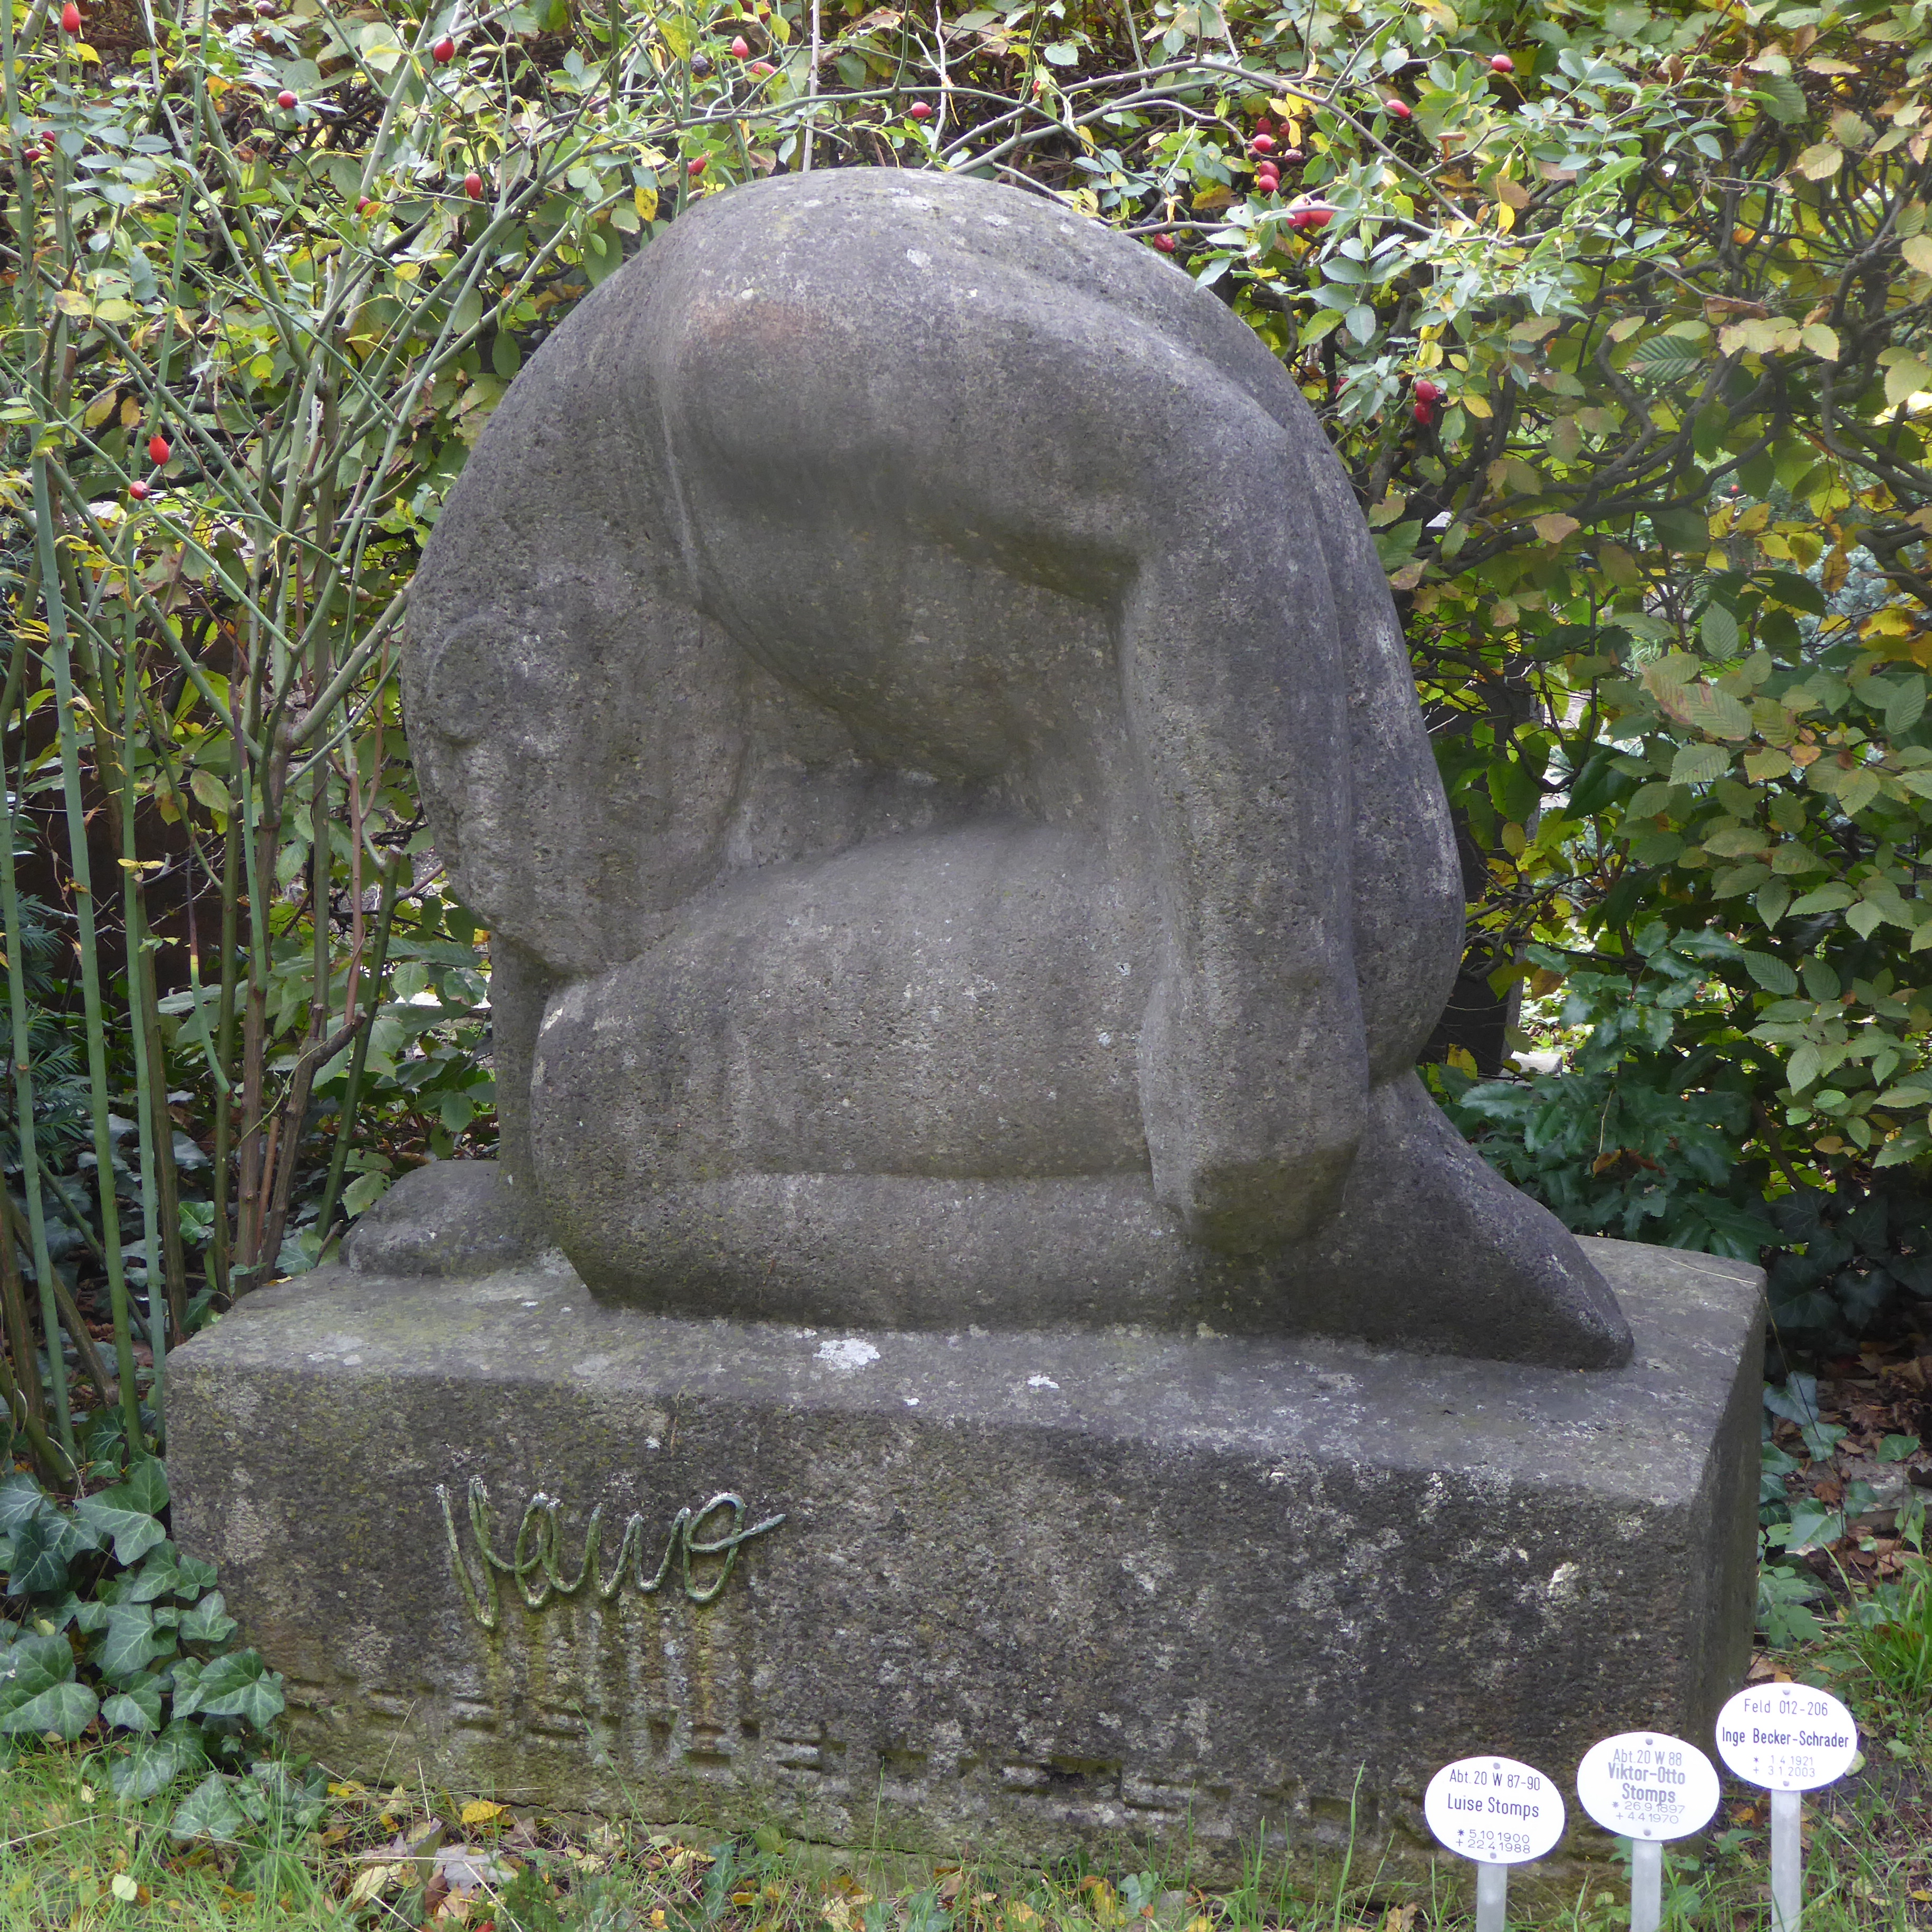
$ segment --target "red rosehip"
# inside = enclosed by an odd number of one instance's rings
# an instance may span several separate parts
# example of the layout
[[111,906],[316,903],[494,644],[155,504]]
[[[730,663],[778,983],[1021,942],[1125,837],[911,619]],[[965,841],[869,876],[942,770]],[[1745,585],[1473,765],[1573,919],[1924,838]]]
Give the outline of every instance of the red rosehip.
[[481,200],[484,192],[484,184],[481,174],[472,170],[464,176],[462,184],[466,195],[473,200]]
[[1279,192],[1280,185],[1279,177],[1271,172],[1262,172],[1257,174],[1255,182],[1257,190],[1264,194],[1271,194]]
[[687,164],[687,175],[694,180],[703,173],[706,165],[707,158],[701,156],[693,158]]
[[1442,398],[1444,392],[1438,384],[1428,378],[1419,378],[1414,385],[1414,394],[1418,402],[1430,406]]
[[1159,233],[1152,237],[1153,245],[1161,252],[1170,254],[1175,252],[1177,246],[1175,238],[1172,235],[1166,233]]
[[1412,412],[1414,420],[1419,424],[1426,426],[1433,422],[1434,411],[1432,405],[1427,402],[1418,401],[1414,406]]
[[1514,72],[1514,62],[1506,53],[1498,53],[1491,57],[1489,64],[1492,70],[1499,74],[1508,75]]
[[1285,164],[1300,165],[1305,158],[1303,151],[1298,148],[1292,147],[1282,152],[1280,159]]
[[298,97],[293,92],[285,88],[280,91],[276,97],[278,106],[285,110],[293,110],[298,105]]
[[741,59],[748,58],[751,51],[750,45],[742,36],[734,37],[730,44],[729,50],[734,57]]
[[438,64],[446,64],[454,58],[457,49],[452,36],[445,34],[434,42],[430,50],[433,60]]
[[148,487],[146,482],[138,480],[130,482],[128,494],[130,499],[137,502],[145,501],[149,494]]
[[1258,135],[1271,135],[1273,131],[1271,122],[1266,116],[1258,118],[1256,124],[1256,133]]
[[1326,226],[1333,219],[1335,212],[1332,206],[1318,202],[1307,205],[1301,212],[1304,217],[1304,225],[1308,228],[1318,230]]
[[171,446],[166,437],[158,431],[150,439],[147,446],[148,453],[152,462],[158,466],[166,465],[171,456]]
[[1249,144],[1252,152],[1265,156],[1272,153],[1276,144],[1271,135],[1264,132],[1254,136]]
[[908,110],[910,116],[916,120],[922,121],[930,118],[932,110],[929,104],[923,101],[916,101],[910,105]]
[[374,205],[370,198],[365,196],[358,196],[355,206],[355,213],[359,216],[367,212]]
[[766,62],[760,61],[753,63],[748,70],[752,76],[760,78],[769,76],[774,72],[773,68]]
[[1390,98],[1384,102],[1385,111],[1397,120],[1406,120],[1412,117],[1412,110],[1408,104],[1400,98]]
[[82,22],[79,8],[74,0],[68,0],[61,14],[61,24],[63,32],[70,36],[78,36],[81,30]]

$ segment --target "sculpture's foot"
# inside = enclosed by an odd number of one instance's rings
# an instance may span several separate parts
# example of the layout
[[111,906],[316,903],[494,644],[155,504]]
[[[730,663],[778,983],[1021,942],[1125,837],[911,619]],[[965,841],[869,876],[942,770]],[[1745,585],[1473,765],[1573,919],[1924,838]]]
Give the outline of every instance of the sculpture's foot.
[[1510,1186],[1460,1137],[1412,1072],[1374,1090],[1370,1125],[1334,1220],[1289,1266],[1291,1293],[1307,1310],[1307,1327],[1333,1328],[1404,1347],[1591,1370],[1620,1368],[1632,1358],[1631,1333],[1612,1292],[1569,1232],[1545,1208]]
[[494,1159],[436,1162],[406,1175],[362,1216],[344,1241],[343,1258],[355,1272],[379,1275],[464,1276],[483,1274],[528,1261],[548,1245],[543,1216],[532,1200],[518,1195]]

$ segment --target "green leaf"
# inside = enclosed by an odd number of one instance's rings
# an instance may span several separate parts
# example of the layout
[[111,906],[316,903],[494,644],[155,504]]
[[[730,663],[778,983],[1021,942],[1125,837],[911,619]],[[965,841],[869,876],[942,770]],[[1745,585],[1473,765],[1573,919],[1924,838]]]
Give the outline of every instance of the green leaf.
[[216,1658],[200,1672],[194,1690],[194,1708],[206,1716],[241,1717],[256,1729],[264,1728],[286,1708],[280,1676],[271,1672],[257,1652],[248,1650]]
[[128,1754],[114,1760],[110,1771],[110,1784],[117,1797],[139,1802],[154,1796],[184,1774],[200,1768],[206,1763],[206,1754],[197,1727],[190,1721],[177,1719],[158,1736],[137,1737]]
[[218,1646],[226,1642],[238,1628],[236,1620],[225,1614],[225,1600],[221,1593],[215,1591],[183,1614],[178,1629],[182,1641]]
[[146,1675],[134,1680],[103,1702],[100,1711],[101,1719],[108,1725],[140,1733],[158,1730],[160,1723],[162,1705],[161,1687],[157,1678]]
[[1776,956],[1748,950],[1741,955],[1742,962],[1753,980],[1763,989],[1783,996],[1796,993],[1798,983],[1796,974],[1786,962]]
[[1705,356],[1681,341],[1659,335],[1642,343],[1631,356],[1628,367],[1634,371],[1666,382],[1680,380],[1695,373],[1704,364]]
[[1700,622],[1700,638],[1705,650],[1714,658],[1726,658],[1736,655],[1739,644],[1739,630],[1735,615],[1723,604],[1713,603],[1707,606]]
[[1793,1093],[1801,1092],[1817,1079],[1822,1070],[1820,1054],[1817,1048],[1808,1042],[1798,1046],[1792,1054],[1786,1070],[1789,1084]]
[[244,1824],[244,1816],[230,1794],[230,1780],[222,1772],[212,1772],[177,1808],[168,1826],[172,1837],[184,1840],[205,1838],[218,1843],[233,1843]]
[[1808,111],[1802,91],[1789,75],[1769,75],[1757,80],[1752,90],[1754,97],[1762,103],[1768,115],[1783,124],[1791,125],[1804,121]]
[[65,1637],[57,1634],[51,1636],[30,1636],[14,1643],[0,1662],[0,1732],[34,1736],[50,1730],[68,1742],[76,1737],[97,1713],[96,1694],[76,1682],[74,1654]]
[[1879,1461],[1895,1462],[1907,1461],[1918,1451],[1922,1445],[1920,1438],[1914,1435],[1888,1434],[1882,1437],[1876,1454]]
[[75,1505],[76,1518],[102,1539],[112,1537],[116,1561],[131,1568],[144,1555],[166,1540],[166,1530],[156,1518],[170,1499],[164,1472],[159,1460],[145,1456],[136,1460],[121,1484],[82,1498]]
[[1892,740],[1901,736],[1916,725],[1925,710],[1927,687],[1923,676],[1912,676],[1899,680],[1886,703],[1883,715],[1886,734]]
[[1754,895],[1754,904],[1767,928],[1774,927],[1791,903],[1792,889],[1787,880],[1774,877]]
[[33,1517],[19,1525],[12,1534],[13,1554],[10,1560],[8,1587],[12,1595],[30,1597],[62,1589],[68,1581],[67,1564],[62,1552],[66,1526],[58,1516]]
[[1808,916],[1818,913],[1843,909],[1853,903],[1856,896],[1850,887],[1835,880],[1807,892],[1790,908],[1794,916]]
[[32,1474],[17,1471],[0,1480],[0,1534],[10,1534],[22,1524],[38,1516],[58,1517],[58,1508]]
[[1869,767],[1861,766],[1846,774],[1837,788],[1835,795],[1840,808],[1849,818],[1862,810],[1877,796],[1880,790],[1879,775]]
[[1702,744],[1680,746],[1673,759],[1670,776],[1672,784],[1708,784],[1725,776],[1730,770],[1731,755],[1721,747]]
[[124,1680],[143,1670],[148,1664],[171,1654],[176,1647],[172,1632],[157,1628],[153,1610],[145,1604],[117,1604],[110,1610],[106,1632],[100,1644],[97,1660],[100,1672],[111,1681]]

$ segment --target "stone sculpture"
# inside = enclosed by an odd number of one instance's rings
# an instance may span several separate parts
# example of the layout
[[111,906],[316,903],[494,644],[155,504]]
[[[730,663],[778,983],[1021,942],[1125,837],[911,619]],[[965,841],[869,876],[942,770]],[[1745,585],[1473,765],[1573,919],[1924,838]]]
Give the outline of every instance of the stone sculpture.
[[411,739],[440,850],[491,933],[502,1172],[426,1171],[368,1220],[351,1252],[364,1269],[434,1271],[556,1243],[599,1298],[665,1312],[922,1326],[1126,1321],[1358,1336],[1423,1348],[1600,1369],[1628,1359],[1630,1333],[1606,1284],[1553,1217],[1504,1184],[1448,1130],[1412,1070],[1456,968],[1462,908],[1449,823],[1388,590],[1345,476],[1289,375],[1254,334],[1167,261],[1047,200],[973,180],[858,169],[776,179],[702,202],[583,304],[518,377],[448,501],[413,588],[405,680]]
[[296,1743],[335,1768],[670,1822],[1013,1862],[1142,1856],[1222,1882],[1322,1846],[1414,1870],[1428,1855],[1420,1793],[1446,1759],[1502,1751],[1562,1774],[1606,1730],[1706,1726],[1750,1655],[1762,1306],[1756,1270],[1654,1248],[1574,1241],[1450,1133],[1409,1069],[1455,970],[1461,915],[1446,818],[1388,592],[1345,478],[1285,371],[1240,323],[1162,260],[1046,202],[974,182],[860,170],[770,182],[702,202],[580,307],[512,386],[448,503],[412,595],[407,722],[440,847],[490,932],[502,1159],[421,1169],[358,1224],[350,1262],[261,1290],[170,1360],[170,1478],[181,1546],[218,1561],[230,1612],[286,1681]]

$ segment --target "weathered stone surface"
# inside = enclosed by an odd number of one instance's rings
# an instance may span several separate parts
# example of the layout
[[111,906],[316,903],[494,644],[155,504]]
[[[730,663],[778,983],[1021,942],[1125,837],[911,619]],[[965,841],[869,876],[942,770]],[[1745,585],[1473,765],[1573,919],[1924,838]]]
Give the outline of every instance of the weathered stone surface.
[[[449,498],[412,589],[404,674],[412,747],[440,850],[492,932],[505,1178],[485,1245],[547,1228],[598,1296],[664,1313],[922,1325],[1092,1318],[1354,1334],[1406,1346],[1603,1368],[1628,1359],[1630,1336],[1610,1293],[1565,1231],[1445,1131],[1411,1070],[1456,970],[1462,898],[1446,810],[1384,576],[1344,474],[1288,372],[1224,306],[1149,251],[1037,196],[956,177],[849,169],[770,181],[704,200],[580,306],[516,380]],[[402,1188],[356,1264],[440,1271],[437,1180]]]
[[[288,1681],[301,1743],[344,1772],[435,1778],[568,1804],[740,1827],[772,1818],[802,1837],[1030,1858],[1142,1839],[1225,1873],[1243,1841],[1309,1844],[1344,1826],[1359,1769],[1363,1841],[1413,1846],[1427,1775],[1455,1754],[1498,1750],[1566,1778],[1598,1736],[1654,1726],[1700,1739],[1747,1660],[1754,1570],[1760,1295],[1755,1270],[1665,1250],[1590,1243],[1637,1336],[1631,1365],[1606,1374],[1375,1352],[1355,1343],[1100,1328],[1086,1332],[899,1331],[692,1322],[597,1305],[562,1262],[463,1281],[400,1280],[334,1269],[258,1294],[170,1360],[170,1470],[182,1546],[218,1562],[230,1607]],[[526,1504],[543,1496],[522,1551],[533,1561],[554,1520],[560,1575],[578,1574],[591,1508],[603,1509],[602,1576],[637,1513],[648,1582],[678,1513],[735,1492],[694,1526],[700,1552],[648,1598],[627,1581],[607,1606],[594,1586],[533,1612],[502,1577],[496,1628],[481,1628],[453,1567],[437,1494],[448,1494],[470,1575],[482,1574],[466,1504],[472,1481],[486,1484],[494,1546],[510,1560]]]

